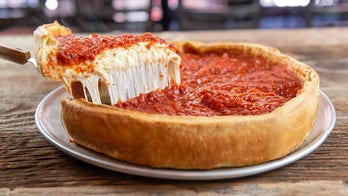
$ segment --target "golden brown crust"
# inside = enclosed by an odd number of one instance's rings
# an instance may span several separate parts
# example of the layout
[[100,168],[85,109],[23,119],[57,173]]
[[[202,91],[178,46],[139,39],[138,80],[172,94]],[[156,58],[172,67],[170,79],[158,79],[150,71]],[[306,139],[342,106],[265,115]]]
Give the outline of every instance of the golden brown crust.
[[70,35],[72,34],[71,30],[61,25],[56,21],[54,23],[48,24],[43,25],[38,27],[34,32],[34,54],[38,65],[38,69],[42,74],[44,76],[48,79],[60,81],[62,80],[61,75],[63,69],[57,69],[60,67],[55,66],[57,70],[54,72],[52,72],[50,62],[56,62],[56,57],[55,53],[57,52],[58,45],[57,36]]
[[148,114],[118,109],[105,105],[98,105],[87,102],[82,99],[62,101],[62,118],[68,132],[75,142],[83,146],[108,155],[117,159],[129,162],[153,167],[183,169],[207,169],[221,167],[233,167],[257,164],[280,158],[290,153],[300,146],[312,129],[318,109],[319,91],[319,78],[315,71],[308,66],[288,56],[282,54],[276,49],[253,44],[235,43],[226,43],[205,44],[184,41],[174,43],[180,52],[191,51],[201,52],[218,51],[224,50],[247,53],[252,56],[262,55],[270,61],[275,61],[287,66],[291,70],[295,71],[304,82],[303,88],[300,94],[281,107],[268,114],[252,116],[223,116],[209,117],[171,116],[156,114]]

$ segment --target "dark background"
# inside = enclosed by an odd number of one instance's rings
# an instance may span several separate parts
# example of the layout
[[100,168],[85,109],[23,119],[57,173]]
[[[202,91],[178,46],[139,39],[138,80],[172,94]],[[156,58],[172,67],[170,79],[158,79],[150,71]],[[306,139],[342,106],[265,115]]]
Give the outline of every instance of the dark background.
[[149,32],[189,30],[234,29],[248,29],[252,28],[265,29],[292,28],[329,27],[335,26],[340,27],[348,25],[348,0],[194,0],[82,0],[0,0],[0,34],[19,34],[30,33],[40,24],[52,22],[56,20],[66,26],[72,28],[74,32],[111,32],[115,31],[126,32]]

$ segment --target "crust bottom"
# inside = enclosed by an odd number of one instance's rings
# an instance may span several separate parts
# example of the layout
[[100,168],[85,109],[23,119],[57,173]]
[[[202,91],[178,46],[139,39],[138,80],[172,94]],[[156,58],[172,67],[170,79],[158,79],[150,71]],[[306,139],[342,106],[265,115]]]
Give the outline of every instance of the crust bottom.
[[297,96],[272,112],[267,114],[252,116],[223,116],[209,117],[171,116],[156,114],[149,114],[119,109],[110,106],[93,104],[82,99],[68,100],[62,100],[62,119],[71,138],[77,143],[85,147],[105,154],[117,159],[133,163],[159,168],[190,169],[208,169],[222,167],[234,167],[252,165],[274,160],[283,157],[292,152],[301,145],[313,127],[317,114],[319,98],[319,78],[315,71],[308,66],[288,56],[281,54],[275,49],[252,44],[222,43],[205,45],[193,42],[176,42],[175,44],[179,51],[183,52],[191,50],[198,52],[204,52],[224,50],[236,52],[243,52],[253,56],[260,55],[271,61],[279,62],[295,72],[303,81],[303,88]]

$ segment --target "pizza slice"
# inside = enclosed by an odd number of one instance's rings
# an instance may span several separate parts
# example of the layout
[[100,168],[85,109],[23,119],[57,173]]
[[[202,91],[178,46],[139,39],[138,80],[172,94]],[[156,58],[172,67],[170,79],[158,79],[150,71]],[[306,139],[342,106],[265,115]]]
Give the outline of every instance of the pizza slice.
[[[57,22],[53,22],[55,23],[43,25],[37,28],[34,33],[35,43],[35,56],[41,73],[49,79],[63,82],[73,98],[78,93],[77,83],[82,85],[83,95],[87,100],[89,96],[93,103],[102,103],[103,94],[109,95],[110,101],[113,104],[159,88],[164,88],[172,83],[180,84],[180,74],[179,69],[181,62],[181,58],[176,54],[174,46],[157,36],[147,33],[139,35],[129,35],[129,34],[114,36],[98,35],[94,34],[89,36],[73,36],[71,30],[61,25]],[[107,89],[106,93],[103,89]]]

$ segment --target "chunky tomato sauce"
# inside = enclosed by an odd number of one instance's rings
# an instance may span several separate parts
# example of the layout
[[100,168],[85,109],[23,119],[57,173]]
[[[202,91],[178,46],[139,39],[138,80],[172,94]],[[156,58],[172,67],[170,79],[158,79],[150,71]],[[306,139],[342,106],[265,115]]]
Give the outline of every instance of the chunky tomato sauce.
[[178,86],[174,85],[161,90],[157,90],[146,94],[142,94],[125,102],[115,104],[115,107],[131,110],[154,113],[173,115],[198,116],[248,115],[256,115],[268,113],[281,106],[295,96],[302,86],[302,82],[295,74],[288,71],[285,67],[274,63],[270,63],[261,57],[250,57],[245,55],[224,53],[200,54],[186,53],[181,55],[183,63],[181,70],[182,83]]
[[156,43],[163,44],[167,44],[174,51],[174,46],[170,45],[163,39],[158,36],[154,36],[149,33],[145,33],[141,35],[128,34],[116,36],[105,36],[94,34],[90,36],[86,37],[81,37],[72,35],[66,36],[61,36],[57,37],[58,43],[59,41],[57,55],[58,64],[67,66],[72,65],[76,65],[88,61],[92,61],[99,54],[104,50],[116,48],[120,47],[127,48],[137,43],[142,42],[148,42],[147,47],[151,47],[152,44]]

